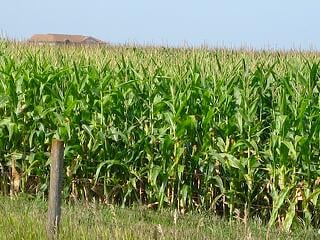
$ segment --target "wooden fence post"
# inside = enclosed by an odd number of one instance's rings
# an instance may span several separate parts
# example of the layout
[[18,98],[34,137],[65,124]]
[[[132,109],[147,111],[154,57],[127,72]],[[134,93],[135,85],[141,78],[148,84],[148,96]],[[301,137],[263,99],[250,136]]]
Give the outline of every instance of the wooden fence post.
[[53,139],[52,143],[51,154],[50,178],[49,194],[48,203],[48,208],[47,231],[47,235],[48,239],[56,239],[58,234],[60,218],[61,214],[61,199],[62,195],[63,173],[64,149],[64,142],[56,139]]

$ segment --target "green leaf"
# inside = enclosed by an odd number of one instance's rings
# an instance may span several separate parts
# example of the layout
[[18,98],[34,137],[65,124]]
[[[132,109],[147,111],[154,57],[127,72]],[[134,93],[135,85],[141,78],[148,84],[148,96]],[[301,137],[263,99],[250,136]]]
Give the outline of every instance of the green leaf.
[[289,231],[292,225],[293,220],[295,216],[296,208],[296,202],[294,201],[292,201],[289,206],[288,210],[286,214],[285,220],[283,224],[284,229],[287,231]]
[[285,200],[288,194],[292,188],[293,187],[286,187],[278,194],[276,196],[273,200],[273,208],[270,219],[268,224],[270,228],[275,222],[276,222],[280,208],[282,207],[285,202]]

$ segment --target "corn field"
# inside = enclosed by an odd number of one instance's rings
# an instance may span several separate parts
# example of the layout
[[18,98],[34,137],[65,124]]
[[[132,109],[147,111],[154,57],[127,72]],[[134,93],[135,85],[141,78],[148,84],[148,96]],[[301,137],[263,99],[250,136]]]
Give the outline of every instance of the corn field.
[[210,211],[229,218],[258,217],[270,225],[278,224],[288,229],[297,224],[320,225],[320,96],[320,55],[315,52],[262,52],[220,49],[182,49],[149,47],[111,46],[38,46],[2,41],[0,47],[0,189],[3,194],[24,193],[46,198],[48,188],[50,143],[53,138],[59,138],[65,141],[65,158],[66,174],[64,182],[64,194],[66,202],[78,199],[93,200],[121,205],[144,204],[158,208],[176,208],[180,211]]

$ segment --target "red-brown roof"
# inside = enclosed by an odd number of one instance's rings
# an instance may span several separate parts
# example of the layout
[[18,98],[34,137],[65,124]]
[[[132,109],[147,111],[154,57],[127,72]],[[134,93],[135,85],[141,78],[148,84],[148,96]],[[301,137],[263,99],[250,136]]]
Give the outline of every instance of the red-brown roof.
[[94,42],[98,43],[102,43],[102,41],[98,39],[88,36],[78,35],[58,34],[35,34],[28,40],[31,42],[44,42],[53,43],[51,42],[60,43],[64,42],[77,43]]

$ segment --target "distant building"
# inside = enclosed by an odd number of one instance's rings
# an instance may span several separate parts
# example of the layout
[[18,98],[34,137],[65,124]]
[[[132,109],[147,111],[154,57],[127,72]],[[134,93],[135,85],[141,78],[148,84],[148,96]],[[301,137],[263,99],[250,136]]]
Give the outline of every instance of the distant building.
[[90,36],[77,35],[57,34],[34,34],[28,41],[32,43],[45,44],[59,45],[60,44],[103,44],[104,42],[100,40]]

